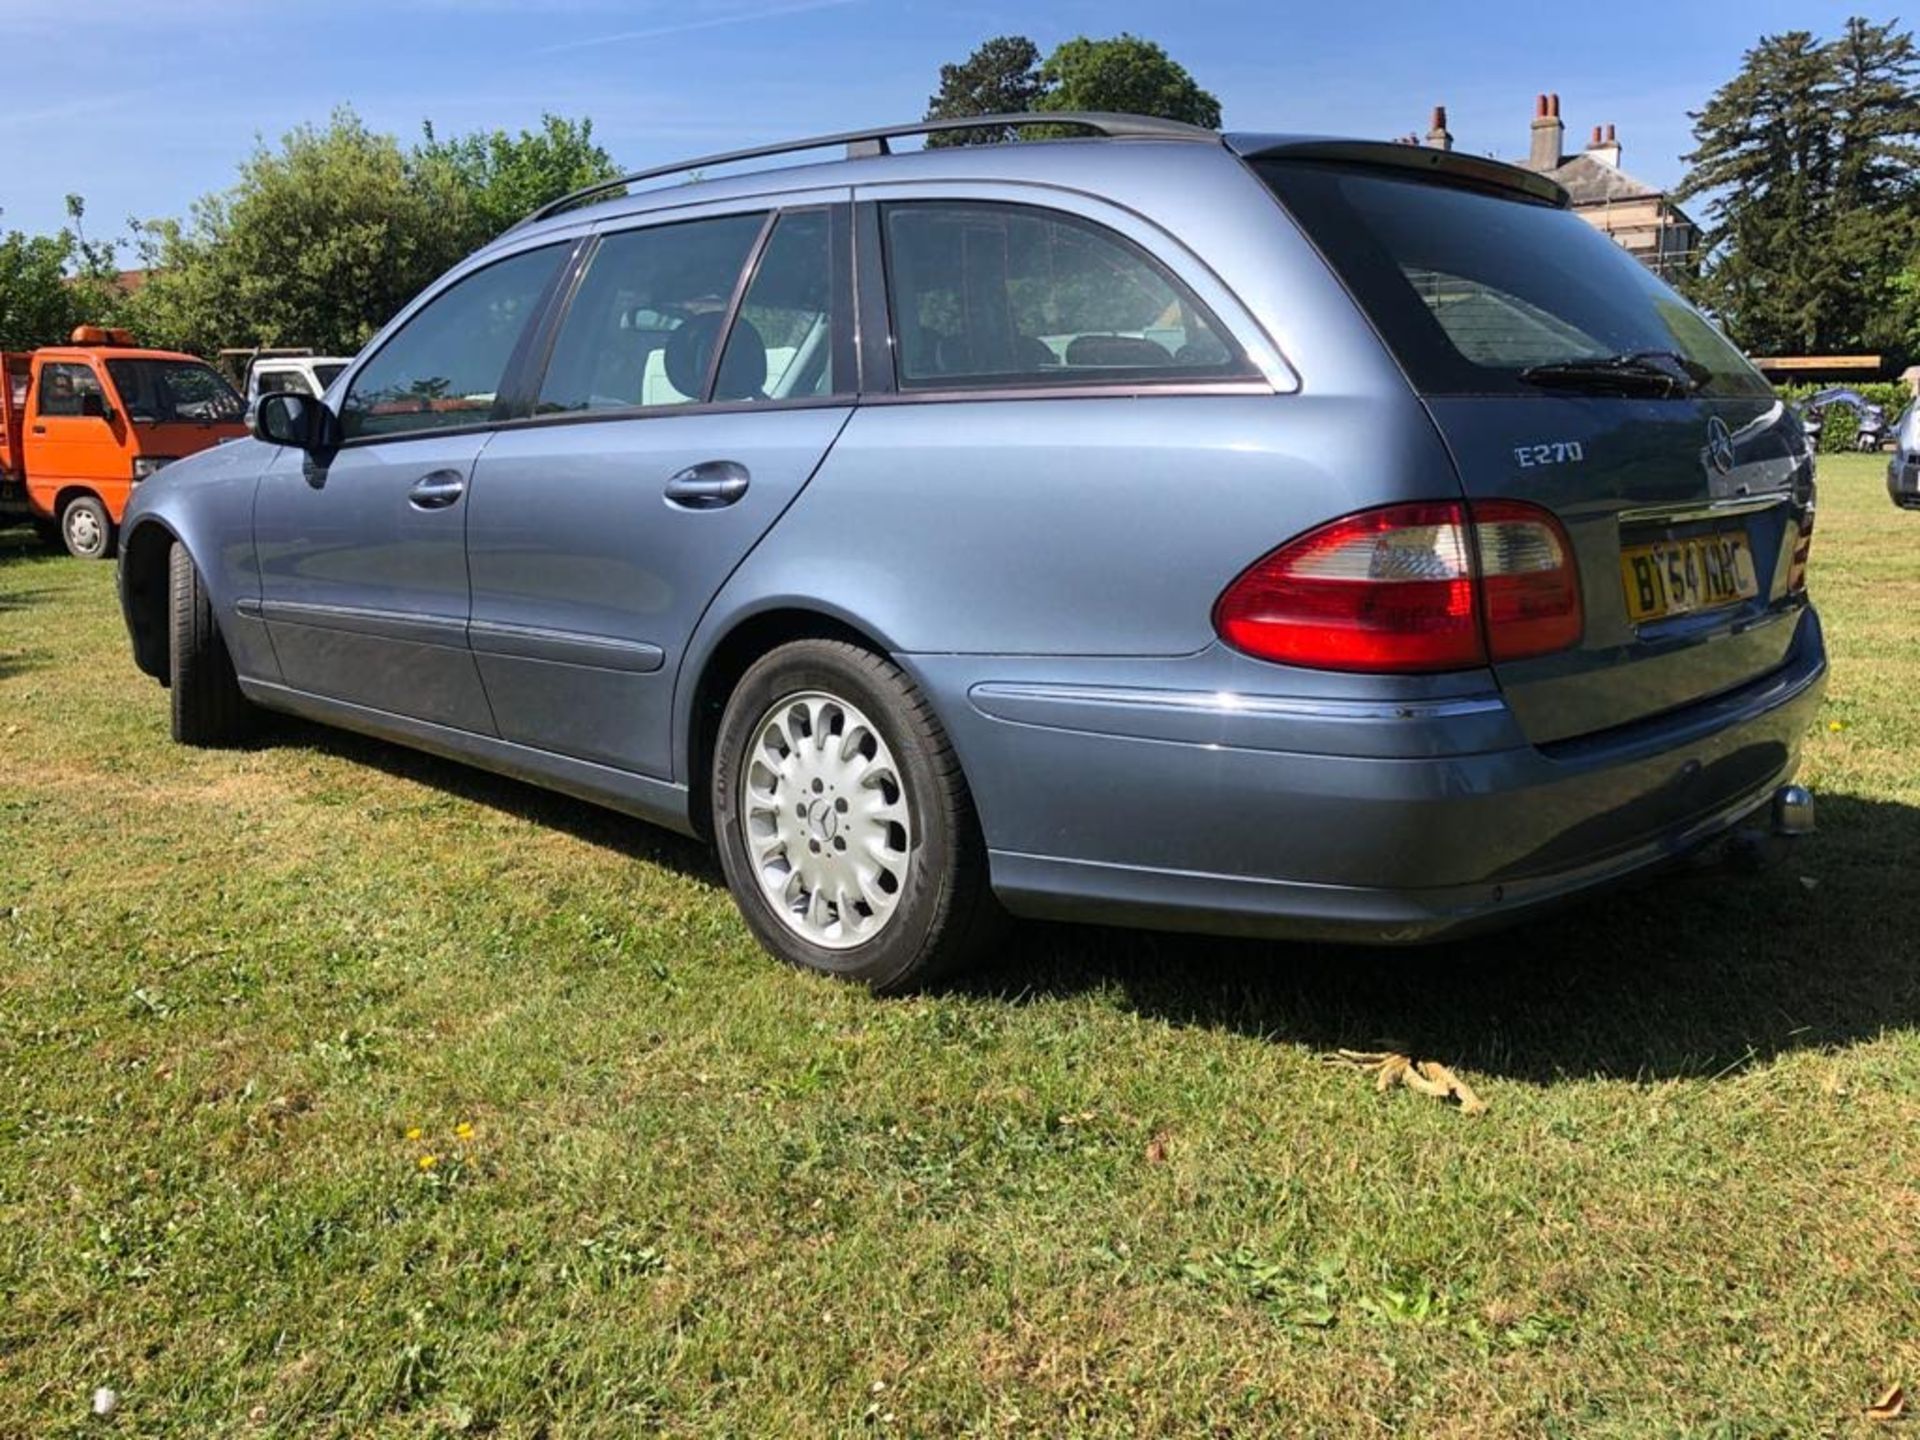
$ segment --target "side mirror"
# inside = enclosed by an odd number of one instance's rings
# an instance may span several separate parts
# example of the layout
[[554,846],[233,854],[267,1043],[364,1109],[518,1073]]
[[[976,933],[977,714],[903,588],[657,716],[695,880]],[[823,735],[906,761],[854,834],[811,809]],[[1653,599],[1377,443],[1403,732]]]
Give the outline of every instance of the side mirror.
[[251,413],[250,429],[254,437],[271,444],[301,449],[310,453],[329,451],[338,448],[341,436],[338,418],[318,399],[286,392],[262,394]]
[[96,391],[84,391],[78,396],[80,416],[88,418],[97,418],[110,422],[113,417],[113,412],[104,395]]

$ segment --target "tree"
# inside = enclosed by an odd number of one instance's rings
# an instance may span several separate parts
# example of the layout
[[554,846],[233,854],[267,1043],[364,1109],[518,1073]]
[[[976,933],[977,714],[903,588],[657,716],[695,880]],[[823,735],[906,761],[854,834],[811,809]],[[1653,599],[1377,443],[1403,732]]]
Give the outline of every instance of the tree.
[[232,190],[197,201],[187,222],[157,221],[140,229],[141,252],[154,274],[127,305],[142,338],[207,354],[228,346],[306,346],[350,355],[433,278],[541,203],[615,172],[610,157],[591,140],[591,124],[546,116],[540,130],[512,136],[499,130],[441,141],[428,126],[422,144],[409,153],[392,137],[371,132],[350,108],[341,108],[324,128],[302,126],[285,136],[277,150],[258,145]]
[[[1039,70],[1040,53],[1034,42],[1023,36],[998,36],[983,42],[963,63],[941,65],[939,92],[929,98],[925,119],[931,120],[1006,113],[1024,113],[1034,108],[1044,89]],[[930,147],[993,143],[1009,138],[1004,126],[936,133],[926,140]]]
[[620,173],[607,151],[592,140],[592,120],[573,121],[546,113],[538,131],[522,130],[516,137],[498,129],[445,141],[437,139],[430,122],[423,126],[424,143],[415,150],[411,161],[425,175],[438,171],[428,182],[431,189],[445,186],[464,198],[463,228],[471,246],[492,238],[540,206],[574,190],[614,177]]
[[16,230],[0,236],[0,350],[25,350],[66,341],[75,327],[82,324],[108,324],[117,322],[121,298],[116,286],[115,247],[88,241],[83,229],[84,201],[77,195],[67,196],[69,226],[52,235],[28,235]]
[[143,253],[154,273],[130,303],[144,338],[204,353],[234,345],[305,345],[329,352],[352,353],[401,305],[462,253],[462,196],[446,177],[439,192],[422,183],[393,138],[370,132],[351,109],[341,108],[324,129],[304,125],[285,136],[278,150],[256,147],[233,190],[196,201],[189,222],[163,221],[144,228]]
[[1200,87],[1188,71],[1154,43],[1125,33],[1102,41],[1079,36],[1056,47],[1040,70],[1045,90],[1033,108],[1051,111],[1110,111],[1178,120],[1212,129],[1220,126],[1221,108],[1217,97]]
[[[1024,36],[1000,36],[984,42],[960,65],[942,65],[940,91],[930,98],[925,119],[939,119],[991,114],[1060,111],[1108,111],[1169,118],[1217,129],[1221,113],[1217,98],[1205,90],[1158,45],[1128,34],[1106,39],[1078,37],[1061,44],[1040,64],[1038,47]],[[931,146],[995,143],[1011,137],[1006,126],[934,133],[926,142]],[[1065,127],[1032,127],[1021,132],[1032,138],[1073,133]]]
[[1739,344],[1760,353],[1911,352],[1915,339],[1914,287],[1900,278],[1920,236],[1920,184],[1916,183],[1914,139],[1920,135],[1920,63],[1910,35],[1855,18],[1838,39],[1824,44],[1806,30],[1764,37],[1744,56],[1742,70],[1693,115],[1696,144],[1679,195],[1708,195],[1707,262],[1691,287],[1694,297],[1720,316]]

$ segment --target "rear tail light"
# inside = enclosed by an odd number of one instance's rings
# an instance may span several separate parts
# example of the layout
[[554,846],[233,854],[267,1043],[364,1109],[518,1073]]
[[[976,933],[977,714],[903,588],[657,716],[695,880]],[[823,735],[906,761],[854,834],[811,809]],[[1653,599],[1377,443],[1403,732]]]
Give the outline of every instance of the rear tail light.
[[1243,572],[1220,597],[1213,613],[1216,630],[1228,644],[1262,659],[1323,669],[1408,673],[1465,669],[1562,650],[1579,642],[1583,622],[1576,567],[1564,529],[1548,511],[1519,501],[1442,502],[1399,505],[1350,515],[1290,541]]

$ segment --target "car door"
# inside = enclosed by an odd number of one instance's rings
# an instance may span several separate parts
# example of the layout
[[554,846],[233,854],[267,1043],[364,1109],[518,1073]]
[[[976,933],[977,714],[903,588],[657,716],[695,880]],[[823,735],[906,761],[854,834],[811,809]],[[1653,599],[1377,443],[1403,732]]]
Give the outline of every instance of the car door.
[[470,638],[500,734],[507,739],[652,777],[671,778],[671,702],[683,650],[715,592],[811,478],[849,416],[854,392],[850,248],[844,191],[610,228],[596,237],[564,318],[559,317],[533,416],[498,433],[475,467],[468,519],[468,564],[473,596]]
[[466,637],[469,602],[465,552],[466,491],[475,461],[486,445],[520,347],[544,308],[573,241],[533,247],[468,270],[415,308],[355,370],[341,399],[342,445],[328,457],[286,455],[264,475],[255,505],[255,540],[261,579],[261,610],[286,684],[306,693],[477,733],[495,731]]
[[89,362],[45,361],[40,368],[25,445],[26,472],[43,494],[50,495],[70,483],[82,485],[107,502],[111,513],[118,514],[131,482],[130,462],[121,440],[128,418],[111,404],[102,378]]

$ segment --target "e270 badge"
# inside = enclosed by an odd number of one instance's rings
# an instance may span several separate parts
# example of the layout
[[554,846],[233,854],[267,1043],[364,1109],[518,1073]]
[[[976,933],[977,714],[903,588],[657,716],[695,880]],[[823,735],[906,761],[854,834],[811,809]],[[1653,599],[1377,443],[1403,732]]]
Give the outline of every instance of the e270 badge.
[[1536,444],[1516,447],[1513,452],[1516,463],[1522,468],[1535,468],[1584,461],[1584,456],[1581,441],[1563,441]]

